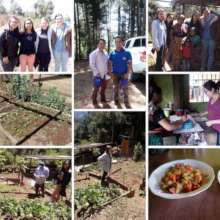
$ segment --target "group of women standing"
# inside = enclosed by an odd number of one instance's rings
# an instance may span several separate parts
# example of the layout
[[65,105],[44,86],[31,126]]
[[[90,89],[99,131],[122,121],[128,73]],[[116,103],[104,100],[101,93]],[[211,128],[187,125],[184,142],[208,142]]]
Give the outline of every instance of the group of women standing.
[[214,64],[216,44],[218,36],[216,32],[220,23],[220,16],[217,14],[211,11],[206,7],[205,7],[200,15],[199,11],[195,11],[190,19],[186,19],[186,17],[182,14],[176,15],[175,17],[171,14],[166,14],[165,10],[161,8],[158,9],[156,19],[152,23],[152,31],[153,51],[157,51],[156,71],[162,71],[164,66],[165,61],[171,64],[172,70],[177,71],[189,71],[193,70],[210,71],[214,69]]
[[33,22],[31,18],[25,19],[23,27],[21,32],[20,29],[20,23],[19,19],[15,16],[10,17],[7,27],[3,31],[0,36],[0,60],[3,70],[7,72],[11,72],[14,71],[15,67],[19,65],[21,73],[27,70],[30,72],[33,72],[35,67],[42,72],[48,71],[50,62],[52,58],[54,58],[55,64],[54,72],[67,72],[67,67],[68,59],[71,55],[72,45],[72,35],[71,28],[65,23],[62,15],[59,14],[55,16],[56,23],[50,26],[49,24],[49,20],[45,17],[41,19],[40,26],[39,28],[35,30]]

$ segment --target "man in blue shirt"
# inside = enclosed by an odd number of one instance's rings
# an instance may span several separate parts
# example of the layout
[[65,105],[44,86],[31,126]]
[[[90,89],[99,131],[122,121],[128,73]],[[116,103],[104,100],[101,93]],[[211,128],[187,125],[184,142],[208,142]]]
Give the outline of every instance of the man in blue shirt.
[[109,73],[112,77],[113,81],[113,88],[115,105],[119,106],[119,88],[121,88],[123,92],[125,106],[129,108],[130,107],[129,103],[128,94],[128,82],[129,74],[131,73],[132,63],[132,58],[130,52],[126,51],[123,46],[123,42],[122,38],[118,36],[118,37],[115,38],[115,41],[116,49],[111,52],[109,58]]

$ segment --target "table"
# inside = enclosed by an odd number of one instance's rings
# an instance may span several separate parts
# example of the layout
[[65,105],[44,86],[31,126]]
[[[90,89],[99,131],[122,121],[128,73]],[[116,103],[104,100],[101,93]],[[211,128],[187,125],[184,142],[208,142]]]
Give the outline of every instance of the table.
[[[194,197],[184,199],[176,200],[170,200],[164,199],[154,195],[149,191],[149,220],[220,220],[220,185],[216,178],[211,187],[207,190],[201,193]],[[196,159],[207,163],[214,168],[216,174],[220,167],[220,149],[171,149],[167,152],[155,155],[149,155],[149,175],[159,166],[166,162],[181,159]]]

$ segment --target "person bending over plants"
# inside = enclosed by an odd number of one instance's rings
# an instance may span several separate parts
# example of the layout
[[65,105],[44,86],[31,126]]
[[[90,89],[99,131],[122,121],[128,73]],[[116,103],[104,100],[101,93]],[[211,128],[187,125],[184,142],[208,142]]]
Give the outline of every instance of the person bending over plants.
[[54,191],[52,195],[52,200],[53,202],[57,202],[59,201],[61,196],[64,197],[66,197],[66,189],[69,184],[71,180],[71,165],[70,161],[65,161],[62,166],[61,170],[59,171],[57,176],[56,179],[56,186]]
[[109,175],[112,165],[112,148],[111,146],[107,146],[104,154],[102,154],[99,158],[98,156],[98,161],[102,169],[103,175],[102,173],[101,181],[101,185],[103,186],[107,186],[108,182],[107,184],[107,178]]

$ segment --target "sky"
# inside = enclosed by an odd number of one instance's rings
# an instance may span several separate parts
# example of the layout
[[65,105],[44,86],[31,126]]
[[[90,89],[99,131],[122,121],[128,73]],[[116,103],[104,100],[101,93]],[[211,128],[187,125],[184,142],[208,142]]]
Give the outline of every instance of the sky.
[[[71,0],[52,0],[55,6],[54,13],[54,14],[61,13],[64,15],[67,15],[72,18],[73,16],[73,1]],[[33,5],[38,1],[36,0],[15,0],[22,8],[25,11],[31,11],[33,9]],[[3,0],[4,5],[7,9],[10,8],[10,0]]]
[[165,1],[161,0],[155,0],[155,1],[159,7],[171,7],[172,0],[163,0]]

